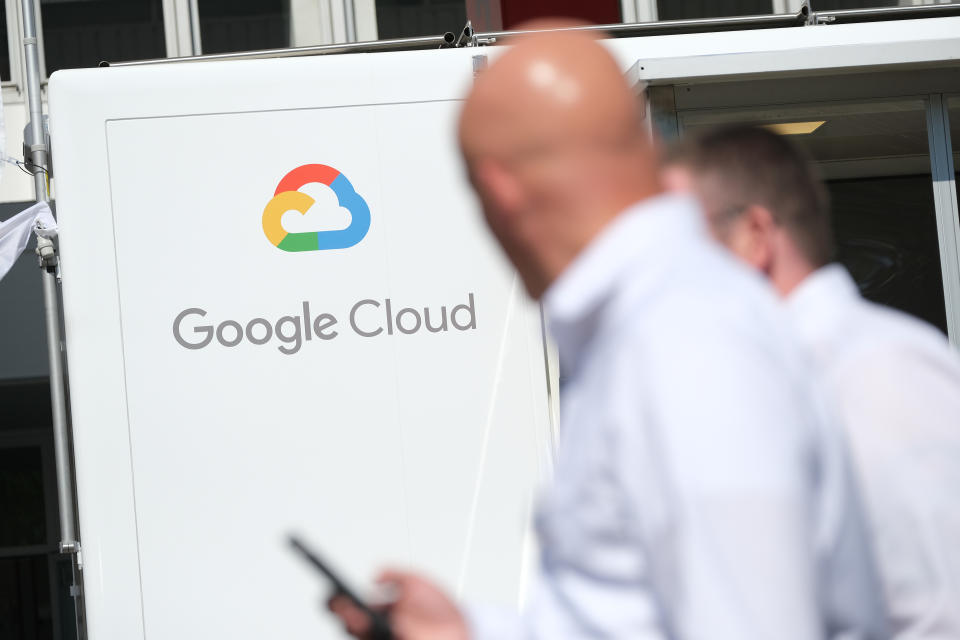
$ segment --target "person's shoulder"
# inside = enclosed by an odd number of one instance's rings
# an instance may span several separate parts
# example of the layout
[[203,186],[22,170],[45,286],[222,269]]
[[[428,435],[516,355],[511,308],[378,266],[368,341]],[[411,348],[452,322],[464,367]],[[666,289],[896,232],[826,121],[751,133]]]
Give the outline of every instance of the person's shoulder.
[[918,451],[938,451],[949,456],[960,452],[957,428],[960,411],[960,356],[937,329],[902,312],[864,301],[850,316],[848,328],[842,333],[850,344],[841,345],[823,373],[824,381],[839,409],[845,430],[864,462],[882,460],[885,467],[892,460],[909,460]]
[[698,366],[724,366],[724,360],[762,359],[770,365],[787,362],[792,366],[800,358],[799,340],[792,334],[786,311],[767,281],[718,248],[709,245],[696,254],[674,262],[662,273],[655,286],[645,287],[642,294],[632,296],[622,319],[629,341],[647,350],[673,358],[687,357]]
[[861,362],[891,360],[903,365],[920,366],[925,363],[955,370],[960,376],[960,356],[938,329],[928,323],[902,311],[863,299],[858,304],[855,312],[848,317],[848,333],[851,343],[847,359]]
[[875,398],[878,393],[885,393],[885,401],[896,402],[917,411],[924,410],[923,404],[959,403],[960,399],[960,353],[949,344],[945,336],[933,326],[901,311],[863,300],[845,320],[847,325],[833,355],[827,362],[825,373],[829,382],[843,398]]
[[665,322],[698,327],[701,333],[729,333],[733,336],[759,339],[767,334],[767,329],[775,329],[784,323],[784,311],[771,286],[763,277],[718,248],[709,246],[701,254],[686,261],[676,267],[657,297],[651,301],[651,306],[657,317],[663,316]]
[[870,322],[869,328],[879,336],[885,336],[889,341],[906,342],[928,345],[932,348],[947,348],[948,344],[944,336],[937,328],[925,321],[898,309],[862,298],[859,302],[860,314]]

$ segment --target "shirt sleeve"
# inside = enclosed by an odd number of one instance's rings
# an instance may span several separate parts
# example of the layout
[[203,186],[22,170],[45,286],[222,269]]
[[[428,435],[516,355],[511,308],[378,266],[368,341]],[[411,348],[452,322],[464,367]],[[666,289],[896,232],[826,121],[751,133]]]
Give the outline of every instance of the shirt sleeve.
[[464,612],[470,633],[470,637],[474,640],[525,640],[523,620],[517,612],[505,607],[501,607],[474,605],[465,605]]
[[939,637],[960,637],[960,556],[956,542],[960,537],[960,509],[955,490],[960,484],[960,365],[947,354],[905,346],[900,349],[881,348],[849,359],[849,365],[833,372],[832,381],[850,438],[850,443],[876,535],[876,548],[894,629],[899,635],[926,634]]

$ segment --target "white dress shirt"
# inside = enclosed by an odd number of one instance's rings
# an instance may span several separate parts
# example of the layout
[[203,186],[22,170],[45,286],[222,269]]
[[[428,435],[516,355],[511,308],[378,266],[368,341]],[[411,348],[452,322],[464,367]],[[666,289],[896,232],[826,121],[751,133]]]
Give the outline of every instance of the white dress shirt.
[[858,502],[852,492],[839,430],[824,427],[800,359],[794,353],[782,307],[762,280],[736,263],[708,239],[694,200],[667,194],[636,204],[609,225],[548,290],[544,302],[560,355],[562,380],[560,442],[553,484],[542,498],[537,523],[542,555],[537,583],[520,618],[472,608],[468,614],[474,637],[483,640],[590,638],[776,640],[883,637],[885,616]]
[[833,264],[812,274],[788,297],[788,305],[802,337],[812,351],[818,367],[841,412],[875,536],[875,546],[895,635],[899,638],[960,638],[960,358],[938,331],[906,314],[865,301],[843,267]]

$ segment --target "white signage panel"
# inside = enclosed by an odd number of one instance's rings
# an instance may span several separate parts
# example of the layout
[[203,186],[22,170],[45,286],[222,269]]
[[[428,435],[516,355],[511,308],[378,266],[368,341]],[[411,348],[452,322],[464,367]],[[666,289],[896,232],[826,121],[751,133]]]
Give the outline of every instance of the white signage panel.
[[[463,175],[455,147],[456,97],[309,105],[189,110],[210,96],[179,96],[168,112],[125,118],[120,108],[101,120],[102,167],[77,148],[58,155],[59,205],[63,225],[65,306],[76,434],[78,488],[91,640],[144,638],[312,638],[338,635],[321,611],[322,581],[284,545],[288,530],[301,533],[360,586],[385,562],[424,569],[461,595],[510,605],[521,598],[532,498],[551,458],[546,369],[539,313],[489,237]],[[142,70],[172,92],[203,77],[202,65],[191,65],[185,76]],[[54,99],[54,127],[82,120],[69,107],[70,83]],[[209,71],[221,83],[247,81],[241,72],[224,79],[223,65]],[[290,81],[302,78],[302,60]]]

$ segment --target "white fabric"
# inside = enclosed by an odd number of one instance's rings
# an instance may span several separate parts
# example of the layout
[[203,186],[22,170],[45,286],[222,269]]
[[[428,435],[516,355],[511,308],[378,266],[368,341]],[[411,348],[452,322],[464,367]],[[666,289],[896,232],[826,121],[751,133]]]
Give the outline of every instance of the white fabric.
[[937,330],[907,315],[863,300],[851,278],[841,266],[831,265],[812,274],[789,296],[788,304],[802,337],[808,344],[842,414],[876,540],[875,544],[896,638],[960,638],[960,358]]
[[852,492],[838,429],[826,429],[808,385],[809,375],[792,349],[782,306],[761,279],[738,265],[707,238],[694,202],[673,194],[648,200],[628,210],[602,233],[548,291],[544,301],[561,359],[561,438],[553,485],[542,498],[537,521],[542,551],[539,580],[521,617],[474,607],[467,612],[473,634],[478,640],[610,638],[655,639],[801,640],[826,637],[877,638],[884,636],[885,616],[857,500]]
[[48,204],[44,202],[38,202],[25,210],[4,221],[0,221],[0,280],[7,274],[26,247],[33,232],[50,237],[56,234],[56,222]]

